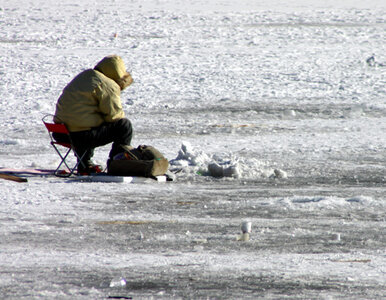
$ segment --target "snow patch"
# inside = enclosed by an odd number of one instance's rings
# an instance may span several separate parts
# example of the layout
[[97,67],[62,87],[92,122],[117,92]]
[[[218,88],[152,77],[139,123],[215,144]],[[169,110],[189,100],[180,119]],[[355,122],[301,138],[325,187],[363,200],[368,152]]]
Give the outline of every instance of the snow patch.
[[11,139],[6,139],[4,140],[0,140],[0,145],[3,145],[7,146],[12,145],[10,146],[19,145],[25,145],[25,140]]
[[211,155],[204,152],[202,150],[194,149],[192,145],[188,142],[183,142],[176,158],[170,161],[172,171],[180,173],[180,172],[220,178],[224,177],[249,179],[264,178],[284,179],[288,177],[287,172],[279,169],[272,169],[267,167],[265,163],[253,158],[240,158],[231,153],[216,153]]
[[325,209],[329,209],[333,210],[345,207],[358,206],[364,206],[368,207],[373,206],[384,206],[384,204],[376,201],[371,197],[357,196],[350,198],[344,198],[329,196],[331,197],[321,196],[317,196],[309,197],[311,196],[303,197],[289,197],[278,199],[275,204],[283,207],[296,210],[299,209],[313,210],[322,208]]

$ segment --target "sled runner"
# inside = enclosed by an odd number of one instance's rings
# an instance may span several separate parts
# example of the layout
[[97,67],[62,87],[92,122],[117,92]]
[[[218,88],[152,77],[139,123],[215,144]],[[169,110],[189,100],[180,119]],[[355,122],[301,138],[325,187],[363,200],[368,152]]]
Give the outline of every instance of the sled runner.
[[29,181],[25,178],[18,176],[9,174],[1,173],[0,174],[0,178],[2,179],[18,182],[26,182]]
[[1,168],[0,166],[0,173],[7,174],[20,175],[29,176],[27,175],[45,176],[50,175],[54,175],[55,171],[56,170],[42,169],[23,169],[5,168]]

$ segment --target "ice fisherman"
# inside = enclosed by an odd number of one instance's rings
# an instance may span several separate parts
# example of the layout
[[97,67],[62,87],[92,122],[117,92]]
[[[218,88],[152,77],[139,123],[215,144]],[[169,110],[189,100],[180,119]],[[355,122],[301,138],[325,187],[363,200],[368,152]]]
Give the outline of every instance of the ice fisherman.
[[[94,153],[94,148],[108,144],[113,142],[109,157],[110,159],[124,150],[121,146],[130,145],[132,139],[133,131],[131,122],[126,118],[122,106],[120,95],[122,90],[132,84],[133,80],[131,75],[126,69],[124,62],[120,56],[114,55],[104,57],[93,69],[87,69],[76,76],[64,89],[56,104],[56,110],[54,118],[54,122],[59,123],[64,123],[70,132],[70,136],[74,145],[76,152],[80,155],[85,154],[78,167],[78,172],[82,174],[87,174],[99,172],[101,167],[93,163],[91,159]],[[59,141],[62,137],[58,135],[53,137]]]

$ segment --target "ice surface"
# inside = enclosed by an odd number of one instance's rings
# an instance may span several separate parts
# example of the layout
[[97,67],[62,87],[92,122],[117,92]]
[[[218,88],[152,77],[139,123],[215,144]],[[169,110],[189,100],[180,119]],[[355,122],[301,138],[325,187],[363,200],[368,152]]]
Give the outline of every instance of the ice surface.
[[[135,130],[133,143],[154,145],[169,158],[177,180],[173,183],[118,183],[84,182],[48,177],[28,177],[28,184],[0,180],[0,295],[2,299],[104,299],[117,296],[139,298],[210,298],[385,299],[385,255],[386,105],[385,52],[386,6],[384,1],[318,1],[314,0],[266,1],[195,0],[187,1],[156,0],[144,1],[72,1],[0,1],[0,168],[55,168],[59,162],[40,118],[54,112],[56,100],[64,87],[78,72],[95,65],[103,56],[115,53],[123,57],[135,83],[122,94],[122,102]],[[253,225],[248,241],[239,240],[241,223],[247,220]],[[109,150],[108,146],[96,149],[95,161],[104,165]]]

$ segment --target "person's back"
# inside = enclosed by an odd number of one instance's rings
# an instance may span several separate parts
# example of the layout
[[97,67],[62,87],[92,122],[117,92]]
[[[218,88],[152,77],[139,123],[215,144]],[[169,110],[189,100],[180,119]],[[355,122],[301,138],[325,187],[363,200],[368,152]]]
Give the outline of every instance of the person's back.
[[100,72],[93,69],[88,69],[78,75],[66,86],[58,100],[56,107],[55,121],[65,123],[69,130],[73,132],[88,130],[94,127],[100,126],[103,122],[116,120],[124,117],[124,113],[120,101],[120,89],[117,83]]

